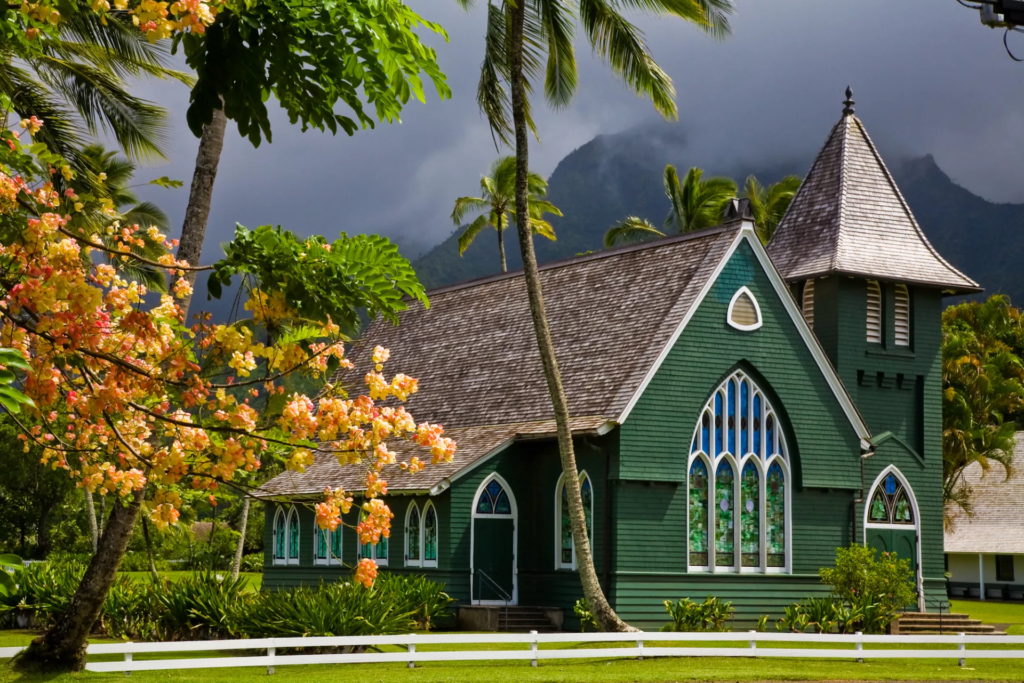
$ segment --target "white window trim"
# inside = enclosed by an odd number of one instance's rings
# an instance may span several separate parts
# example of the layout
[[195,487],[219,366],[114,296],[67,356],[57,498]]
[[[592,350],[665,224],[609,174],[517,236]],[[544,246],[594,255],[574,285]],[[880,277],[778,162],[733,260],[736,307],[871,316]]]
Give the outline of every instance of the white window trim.
[[[572,560],[569,564],[561,561],[561,523],[562,519],[561,504],[561,492],[565,476],[564,471],[558,478],[555,489],[555,532],[554,536],[555,544],[555,570],[577,570],[578,566],[574,538],[572,546]],[[591,519],[593,525],[594,515],[594,494],[593,481],[584,469],[579,474],[579,481],[582,489],[583,480],[591,481]],[[593,535],[593,528],[589,533]]]
[[[317,545],[319,538],[320,529],[319,525],[314,523],[314,535],[313,550],[314,564],[318,566],[330,566],[342,564],[342,556],[333,554],[333,540],[336,535],[343,541],[342,528],[341,524],[334,530],[326,529],[322,530],[325,536],[327,547],[327,557],[323,558],[318,557],[317,552]],[[338,550],[343,551],[343,546]]]
[[[421,566],[425,568],[437,568],[440,555],[440,517],[436,507],[432,501],[427,501],[424,505],[421,516],[420,529],[420,552],[422,561]],[[431,560],[426,559],[426,519],[428,510],[433,510],[435,517],[435,531],[437,538],[435,541],[437,548],[437,555],[435,559]]]
[[[727,312],[727,321],[729,325],[736,329],[743,331],[753,331],[758,329],[762,326],[763,322],[762,314],[758,303],[752,292],[746,286],[742,286],[734,294],[729,304]],[[753,304],[756,316],[756,322],[749,325],[745,325],[735,322],[733,318],[734,308],[736,303],[743,294],[747,295]]]
[[[287,559],[286,564],[291,565],[296,565],[300,564],[301,552],[301,522],[297,508],[295,506],[291,506],[287,515],[285,555]],[[295,530],[294,532],[298,539],[297,557],[293,557],[290,555],[293,530],[291,520],[294,515],[295,519]]]
[[[273,528],[272,565],[287,565],[288,541],[288,517],[285,507],[278,505],[274,517]],[[278,531],[282,523],[285,534],[283,556],[278,557],[277,552]]]
[[411,535],[410,532],[410,521],[414,510],[419,513],[419,508],[414,499],[408,504],[405,520],[405,565],[409,567],[421,567],[424,553],[422,540],[423,536],[423,516],[420,512],[419,531],[417,534],[419,543],[418,552],[418,557],[414,559],[410,557],[410,552],[409,548]]
[[[755,379],[741,369],[727,376],[710,395],[699,415],[688,450],[686,473],[686,533],[685,538],[688,573],[792,573],[792,478],[788,460],[789,450],[779,415]],[[760,455],[753,452],[754,429],[748,426],[748,443],[742,446],[747,451],[739,460],[728,451],[727,423],[723,424],[723,450],[717,457],[703,450],[703,442],[696,451],[692,451],[692,443],[701,437],[703,416],[708,413],[710,418],[708,441],[709,451],[714,451],[715,426],[714,421],[714,403],[720,393],[724,404],[728,401],[728,384],[735,381],[734,399],[738,405],[741,397],[741,386],[744,379],[748,382],[749,399],[751,407],[756,396],[761,398]],[[742,467],[737,467],[738,462],[744,466],[748,458],[756,459],[759,472],[760,541],[761,567],[742,568],[740,509]],[[690,469],[697,458],[703,459],[708,472],[708,566],[689,566],[689,513]],[[734,562],[732,566],[718,567],[716,560],[716,528],[717,506],[715,488],[718,464],[726,458],[733,468],[734,542]],[[785,567],[767,567],[767,522],[766,515],[768,470],[777,460],[780,464],[784,477],[784,507]],[[774,442],[769,449],[766,426],[769,416],[774,420]],[[739,405],[733,414],[740,416]],[[728,407],[723,404],[723,409],[728,416]],[[742,439],[737,433],[737,441]]]

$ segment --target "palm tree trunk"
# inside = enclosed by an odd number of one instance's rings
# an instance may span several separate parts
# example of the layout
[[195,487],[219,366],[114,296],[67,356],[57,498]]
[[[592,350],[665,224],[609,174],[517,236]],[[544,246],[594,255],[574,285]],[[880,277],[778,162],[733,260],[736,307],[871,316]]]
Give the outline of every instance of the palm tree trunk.
[[98,531],[97,517],[92,493],[87,489],[82,489],[85,497],[87,517],[90,530],[90,537],[92,552],[94,556],[97,551],[99,534]]
[[504,218],[504,214],[499,214],[498,218],[497,233],[498,246],[499,250],[502,274],[507,272],[506,256],[503,238]]
[[87,639],[100,615],[104,602],[115,579],[118,567],[125,553],[140,512],[144,488],[135,492],[128,504],[116,503],[98,548],[79,586],[65,611],[43,635],[35,639],[15,660],[14,666],[22,670],[82,670],[86,662]]
[[[569,505],[569,511],[580,579],[585,597],[602,630],[609,631],[626,631],[635,630],[619,618],[608,602],[601,588],[595,569],[586,527],[580,487],[570,428],[567,401],[555,355],[552,337],[547,321],[528,210],[522,209],[516,212],[516,222],[532,318],[556,422],[559,449]],[[528,207],[528,134],[525,110],[525,81],[523,71],[523,56],[525,3],[511,4],[511,76],[512,106],[516,145],[516,167],[515,200],[517,207]]]
[[[186,260],[191,266],[199,265],[212,199],[212,193],[223,145],[227,119],[222,109],[214,109],[211,122],[205,125],[200,139],[193,178],[191,183],[189,200],[183,224],[177,256],[178,260]],[[181,300],[180,305],[187,315],[191,296]],[[189,282],[194,284],[196,272],[188,272]]]
[[159,581],[159,574],[157,571],[155,564],[153,548],[150,534],[148,521],[144,515],[141,516],[143,534],[146,547],[150,572],[154,582]]
[[240,572],[240,568],[243,554],[250,503],[250,499],[247,494],[243,499],[243,503],[239,528],[240,536],[236,547],[232,570],[232,578],[237,578]]

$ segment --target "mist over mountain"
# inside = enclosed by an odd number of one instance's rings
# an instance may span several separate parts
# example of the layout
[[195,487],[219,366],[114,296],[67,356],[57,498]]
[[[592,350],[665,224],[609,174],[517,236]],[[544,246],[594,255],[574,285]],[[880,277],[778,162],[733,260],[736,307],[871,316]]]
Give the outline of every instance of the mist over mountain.
[[[559,240],[554,242],[534,237],[538,260],[542,263],[602,249],[602,236],[610,226],[628,215],[639,216],[660,227],[670,207],[662,187],[663,168],[671,162],[682,176],[690,166],[701,167],[708,175],[726,175],[740,183],[751,173],[766,185],[790,173],[805,175],[814,158],[794,158],[774,161],[725,159],[698,144],[691,145],[678,126],[651,124],[615,134],[597,136],[562,159],[549,178],[548,197],[565,215],[551,219]],[[982,284],[987,293],[1007,293],[1015,302],[1024,303],[1024,283],[1019,264],[1024,263],[1024,204],[996,204],[983,199],[953,182],[930,155],[916,158],[887,160],[891,172],[932,245],[951,263]],[[418,275],[429,289],[494,274],[500,270],[495,231],[484,231],[461,258],[458,253],[457,229],[445,240],[413,262]],[[506,231],[506,250],[509,270],[522,268],[515,228]]]

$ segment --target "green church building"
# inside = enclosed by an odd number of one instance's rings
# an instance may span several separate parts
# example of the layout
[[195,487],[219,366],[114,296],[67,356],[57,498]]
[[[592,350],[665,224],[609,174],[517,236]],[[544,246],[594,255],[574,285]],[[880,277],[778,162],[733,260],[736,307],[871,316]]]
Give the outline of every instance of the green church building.
[[[714,595],[733,603],[739,624],[751,624],[762,614],[779,616],[786,605],[824,592],[818,570],[834,562],[836,547],[865,543],[912,561],[922,611],[945,598],[943,552],[940,319],[944,296],[978,291],[978,285],[943,259],[924,236],[848,98],[843,112],[767,248],[760,243],[745,204],[734,202],[724,225],[541,266],[542,287],[566,392],[596,570],[607,597],[624,620],[646,629],[666,622],[663,601]],[[523,274],[515,271],[432,291],[429,310],[417,305],[401,315],[399,326],[375,320],[349,356],[359,361],[374,343],[390,348],[393,368],[419,379],[421,388],[406,405],[418,421],[440,422],[459,446],[454,461],[410,475],[389,467],[387,501],[395,516],[390,538],[362,547],[351,527],[332,534],[316,528],[312,507],[327,486],[358,491],[363,471],[321,454],[304,473],[286,472],[267,483],[258,494],[267,501],[265,587],[284,587],[346,577],[360,557],[373,557],[386,572],[417,572],[443,583],[460,608],[498,606],[541,607],[572,622],[572,606],[582,595],[568,522],[553,417],[534,337]]]

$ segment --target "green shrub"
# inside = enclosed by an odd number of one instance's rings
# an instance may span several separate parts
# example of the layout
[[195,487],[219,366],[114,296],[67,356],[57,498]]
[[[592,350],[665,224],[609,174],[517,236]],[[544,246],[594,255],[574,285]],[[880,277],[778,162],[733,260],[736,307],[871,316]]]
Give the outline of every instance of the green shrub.
[[321,585],[316,589],[303,587],[287,590],[264,592],[236,615],[233,626],[239,632],[251,637],[289,637],[367,635],[398,633],[413,630],[416,625],[412,605],[398,605],[394,599],[395,593],[382,588],[379,578],[377,583],[370,589],[348,581]]
[[443,585],[429,580],[421,575],[407,575],[381,574],[377,581],[375,588],[379,589],[383,600],[394,603],[396,611],[410,613],[417,629],[429,631],[432,623],[437,620],[451,616],[449,609],[454,600],[443,591]]
[[[150,568],[148,556],[145,552],[127,551],[119,567],[119,571],[134,572],[148,572]],[[163,571],[169,571],[170,566],[167,560],[162,558],[155,558],[154,563],[158,572]]]
[[262,573],[264,570],[264,562],[265,560],[263,551],[242,556],[240,571],[248,573]]
[[683,598],[674,603],[667,600],[663,603],[671,621],[662,627],[661,631],[680,632],[696,632],[723,631],[727,630],[725,623],[732,617],[734,611],[731,602],[722,602],[716,597],[708,596],[703,603],[696,603],[688,598]]
[[596,618],[593,614],[585,597],[577,600],[574,606],[574,614],[579,618],[581,627],[581,632],[585,632],[587,626],[591,627],[595,630],[601,629]]
[[892,553],[879,553],[874,549],[857,545],[836,549],[836,567],[820,569],[821,580],[830,587],[832,595],[857,614],[844,614],[843,627],[848,633],[852,623],[860,623],[862,632],[871,633],[882,633],[898,616],[898,612],[917,600],[913,571],[908,560],[902,560]]
[[803,606],[803,610],[807,617],[808,625],[814,628],[817,633],[830,633],[836,625],[836,606],[842,604],[840,600],[830,597],[822,598],[811,598],[806,601]]
[[785,607],[783,616],[776,623],[776,627],[779,631],[799,633],[805,633],[809,625],[809,619],[803,607],[799,602]]
[[227,574],[216,574],[210,571],[188,575],[177,581],[164,580],[149,587],[152,598],[155,618],[154,628],[160,640],[183,640],[231,638],[249,635],[236,629],[235,624],[257,598],[257,594],[246,589],[247,580],[242,577],[236,579]]

